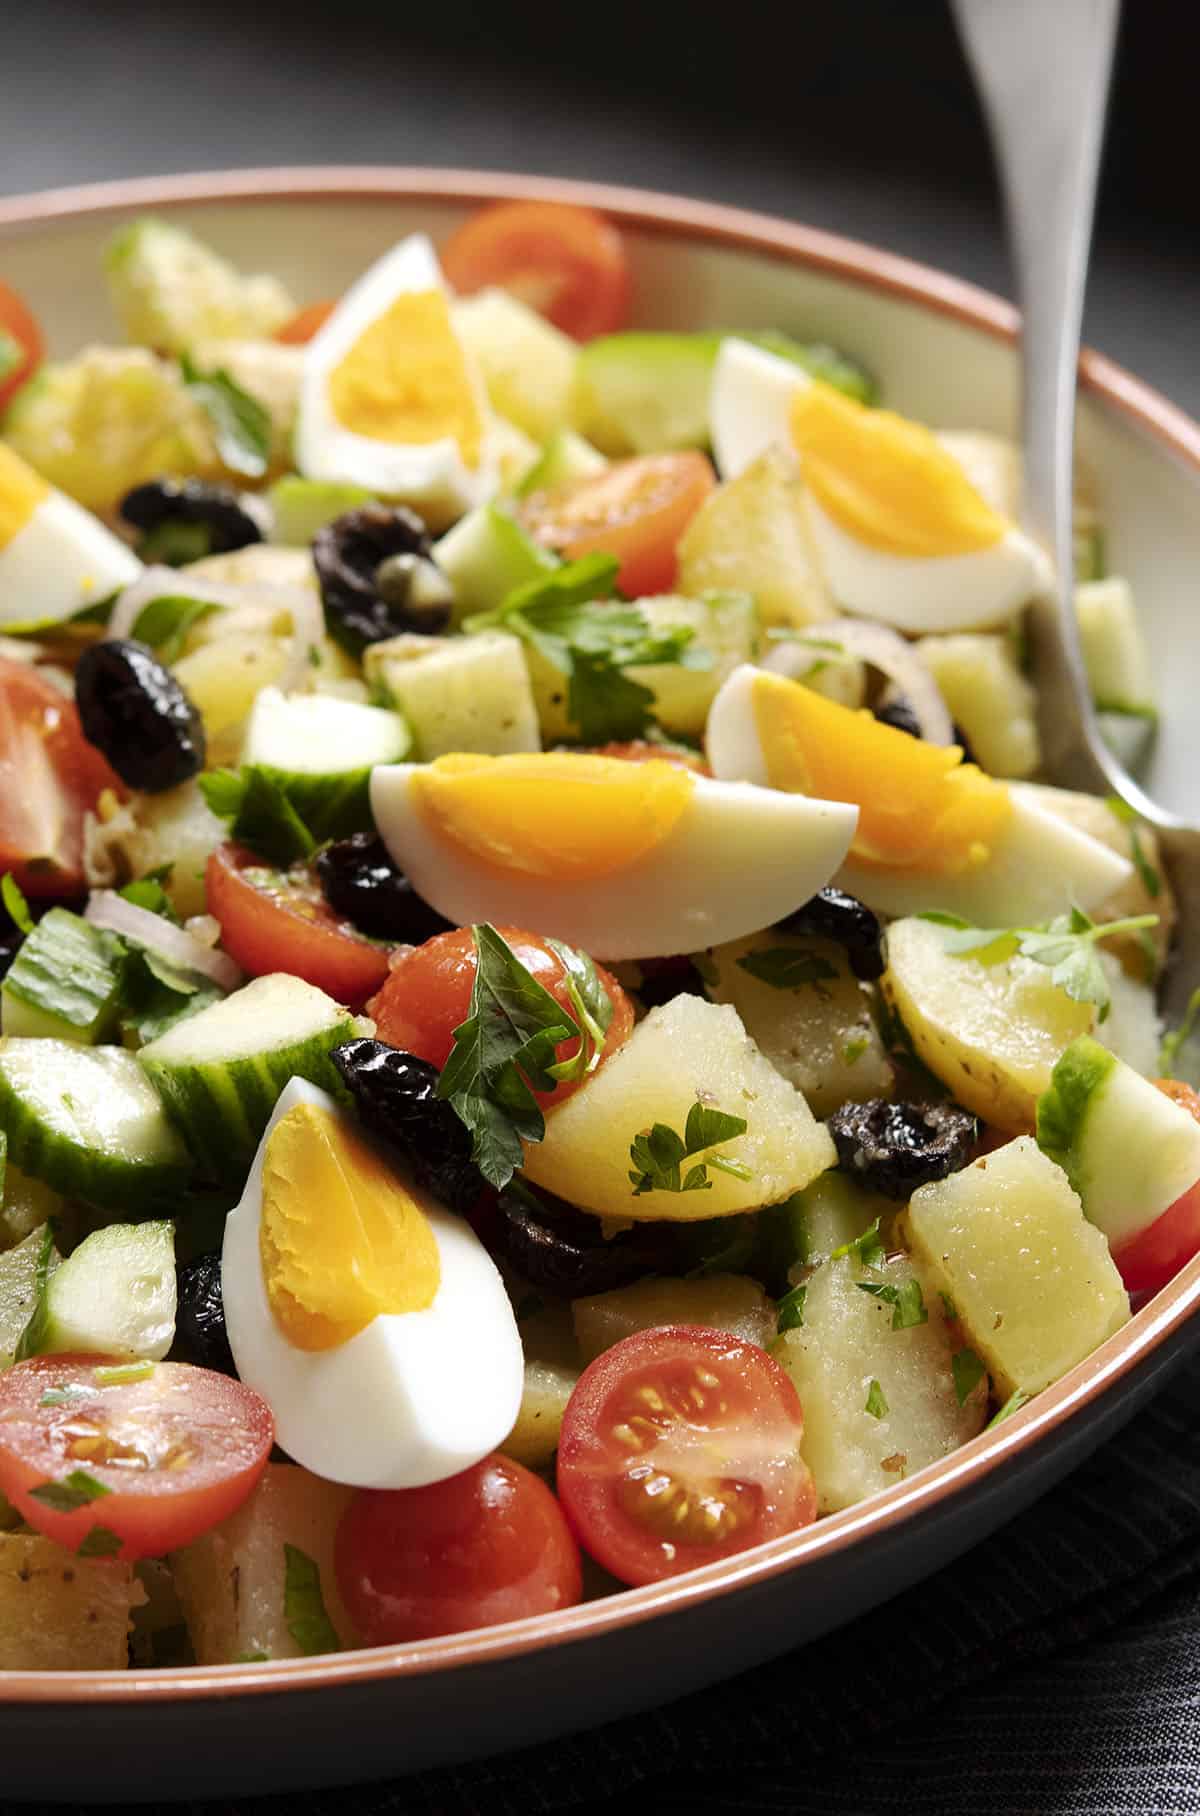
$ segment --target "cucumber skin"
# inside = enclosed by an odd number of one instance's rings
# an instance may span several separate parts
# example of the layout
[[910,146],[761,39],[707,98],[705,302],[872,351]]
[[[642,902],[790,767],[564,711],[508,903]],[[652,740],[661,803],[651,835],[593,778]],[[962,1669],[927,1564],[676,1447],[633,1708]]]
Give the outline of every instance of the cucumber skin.
[[117,1211],[139,1212],[162,1208],[184,1191],[194,1173],[190,1155],[177,1159],[139,1160],[79,1145],[60,1135],[46,1130],[40,1118],[29,1110],[0,1065],[0,1125],[6,1130],[8,1159],[22,1171],[63,1195]]
[[57,1038],[92,1045],[104,1042],[116,1027],[129,966],[129,957],[117,936],[92,926],[69,910],[54,907],[43,917],[19,949],[0,990],[0,1006],[4,1032],[7,1036]]
[[[21,1347],[22,1358],[34,1354],[81,1353],[127,1360],[163,1360],[174,1339],[176,1308],[174,1225],[167,1219],[130,1224],[116,1223],[94,1231],[57,1267],[52,1267],[48,1286]],[[153,1297],[143,1292],[133,1298],[129,1292],[131,1272],[144,1284],[147,1263],[153,1264],[158,1276]]]
[[305,1078],[345,1104],[347,1091],[330,1057],[332,1049],[354,1037],[357,1025],[349,1015],[326,1030],[273,1051],[250,1058],[196,1065],[159,1062],[147,1048],[136,1057],[160,1096],[171,1119],[208,1177],[218,1184],[241,1188],[280,1093],[292,1077]]
[[357,832],[374,830],[369,801],[370,766],[339,775],[313,776],[260,763],[259,768],[280,787],[318,843],[349,836]]
[[1088,1115],[1095,1103],[1097,1094],[1118,1063],[1114,1055],[1089,1036],[1082,1036],[1070,1045],[1055,1065],[1050,1085],[1038,1100],[1036,1108],[1036,1139],[1043,1152],[1064,1170],[1073,1189],[1082,1195],[1081,1167],[1083,1142]]

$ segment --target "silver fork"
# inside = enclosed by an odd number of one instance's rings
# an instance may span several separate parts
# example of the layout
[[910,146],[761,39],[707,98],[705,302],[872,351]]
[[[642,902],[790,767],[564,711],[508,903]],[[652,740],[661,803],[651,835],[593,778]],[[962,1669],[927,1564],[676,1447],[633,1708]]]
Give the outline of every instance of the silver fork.
[[1178,898],[1180,921],[1164,994],[1167,1017],[1178,1020],[1200,978],[1200,829],[1158,806],[1125,771],[1100,736],[1081,657],[1073,600],[1072,498],[1075,403],[1082,311],[1107,97],[1121,0],[952,0],[954,14],[986,112],[1002,186],[1022,312],[1023,437],[1026,526],[1055,557],[1057,589],[1030,606],[1029,619],[1045,778],[1064,787],[1120,796],[1156,829],[1165,865]]

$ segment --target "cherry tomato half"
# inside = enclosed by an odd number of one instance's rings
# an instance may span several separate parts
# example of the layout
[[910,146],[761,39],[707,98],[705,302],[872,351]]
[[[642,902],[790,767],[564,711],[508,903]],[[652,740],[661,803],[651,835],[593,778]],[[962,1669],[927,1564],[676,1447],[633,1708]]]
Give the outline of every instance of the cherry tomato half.
[[[442,1069],[454,1045],[454,1030],[467,1020],[478,959],[470,928],[440,934],[397,958],[380,993],[367,1005],[382,1041],[413,1054]],[[568,972],[561,958],[540,935],[503,925],[498,930],[525,969],[576,1019],[567,988]],[[627,1039],[634,1023],[631,1000],[609,972],[597,965],[597,974],[613,1006],[601,1058],[601,1064]],[[535,1093],[540,1104],[559,1103],[578,1088],[580,1080],[563,1082],[551,1093]],[[579,1048],[577,1039],[561,1043],[555,1051],[559,1062],[574,1057]]]
[[613,1346],[585,1368],[566,1406],[558,1451],[557,1487],[565,1513],[584,1550],[623,1582],[634,1586],[674,1576],[813,1522],[817,1497],[810,1473],[799,1452],[804,1417],[795,1390],[783,1369],[766,1352],[723,1331],[676,1324],[637,1332]]
[[95,808],[100,792],[109,787],[123,797],[125,788],[96,748],[85,740],[75,704],[26,662],[0,660],[0,873],[11,872],[26,895],[39,901],[68,898],[83,889],[83,829],[86,812]]
[[206,869],[207,908],[220,924],[222,944],[239,965],[253,977],[286,970],[325,991],[338,1002],[357,1009],[388,975],[388,950],[362,937],[329,906],[311,869],[301,864],[284,873],[272,870],[247,849],[227,842],[210,855]]
[[0,412],[41,363],[44,353],[44,341],[36,320],[20,296],[0,281]]
[[[1129,1292],[1143,1295],[1157,1292],[1200,1248],[1200,1181],[1197,1181],[1148,1226],[1113,1252],[1113,1259]],[[1200,1096],[1184,1082],[1169,1079],[1155,1080],[1158,1089],[1200,1123]]]
[[[231,1515],[252,1491],[267,1461],[275,1432],[268,1403],[241,1382],[208,1369],[163,1361],[131,1380],[128,1366],[93,1355],[51,1355],[24,1361],[0,1375],[0,1488],[30,1526],[69,1549],[130,1560],[161,1554],[187,1544]],[[111,1368],[121,1371],[114,1381],[104,1377]]]
[[402,1643],[491,1625],[575,1605],[581,1598],[581,1563],[578,1549],[552,1491],[524,1466],[494,1453],[464,1473],[426,1487],[399,1491],[359,1490],[343,1514],[335,1540],[335,1573],[347,1609],[368,1645]]
[[470,217],[441,248],[441,266],[450,285],[462,295],[490,286],[504,287],[563,331],[580,341],[621,328],[629,314],[631,287],[629,266],[621,236],[615,227],[593,211],[572,205],[536,202],[495,203]]
[[595,550],[613,555],[620,563],[616,584],[627,597],[636,598],[670,591],[677,575],[677,542],[716,484],[712,466],[702,453],[686,451],[637,457],[613,463],[602,472],[568,486],[531,494],[520,506],[519,520],[538,542],[571,560]]
[[283,344],[304,345],[312,340],[337,306],[336,301],[326,300],[311,303],[303,307],[275,332],[274,339]]

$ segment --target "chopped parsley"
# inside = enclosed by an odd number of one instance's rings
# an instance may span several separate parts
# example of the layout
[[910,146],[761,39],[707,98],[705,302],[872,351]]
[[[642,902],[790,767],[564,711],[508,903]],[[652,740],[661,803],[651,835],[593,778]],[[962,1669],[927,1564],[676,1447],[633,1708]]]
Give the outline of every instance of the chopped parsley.
[[957,1319],[957,1310],[954,1302],[950,1294],[943,1290],[939,1289],[939,1297],[941,1301],[945,1318],[949,1321]]
[[139,1360],[128,1363],[96,1366],[93,1371],[93,1377],[98,1387],[119,1386],[138,1383],[153,1377],[155,1365],[151,1360]]
[[109,1494],[110,1490],[87,1471],[76,1468],[59,1481],[47,1480],[29,1491],[31,1497],[55,1513],[72,1513]]
[[893,1312],[891,1328],[895,1331],[913,1328],[928,1322],[928,1314],[919,1280],[911,1278],[899,1286],[863,1281],[856,1282],[859,1289],[892,1306]]
[[842,1049],[842,1057],[845,1064],[849,1067],[854,1066],[863,1056],[867,1052],[870,1043],[867,1035],[861,1034],[852,1037],[845,1042]]
[[26,350],[14,336],[0,329],[0,384],[10,378],[18,369],[26,357]]
[[91,1528],[77,1549],[77,1555],[82,1558],[102,1558],[116,1556],[121,1550],[124,1542],[122,1538],[107,1528],[97,1524]]
[[1178,1076],[1175,1070],[1181,1049],[1185,1047],[1192,1037],[1200,1010],[1200,988],[1196,988],[1191,995],[1182,1020],[1177,1028],[1165,1034],[1161,1043],[1158,1059],[1158,1070],[1161,1075],[1169,1077]]
[[986,1374],[985,1366],[977,1354],[967,1346],[954,1353],[952,1360],[952,1373],[957,1403],[961,1408]]
[[886,1250],[880,1234],[881,1217],[877,1216],[868,1228],[859,1235],[831,1252],[830,1261],[853,1256],[859,1265],[869,1266],[885,1258]]
[[738,966],[760,981],[776,989],[794,991],[810,986],[822,1000],[829,1000],[830,993],[824,986],[826,980],[838,978],[837,968],[824,957],[798,948],[785,946],[752,951],[737,959]]
[[321,1586],[319,1566],[301,1549],[285,1543],[283,1547],[285,1573],[284,1596],[284,1619],[290,1635],[305,1657],[341,1650],[341,1642],[325,1607]]
[[1002,964],[1018,954],[1049,969],[1052,982],[1062,988],[1071,999],[1096,1005],[1100,1023],[1107,1018],[1110,1002],[1109,985],[1097,949],[1099,940],[1156,926],[1159,918],[1153,914],[1134,916],[1098,925],[1076,906],[1043,925],[1020,928],[975,928],[954,915],[930,911],[919,917],[944,927],[943,946],[952,956],[969,957],[985,965]]
[[[712,1189],[707,1169],[715,1168],[741,1179],[750,1179],[751,1170],[735,1158],[713,1154],[708,1151],[743,1134],[748,1126],[745,1119],[707,1106],[698,1101],[689,1110],[683,1137],[661,1122],[636,1136],[630,1147],[631,1170],[629,1176],[636,1197],[654,1189],[675,1193]],[[682,1162],[702,1152],[707,1158],[682,1173]]]
[[6,873],[0,881],[0,899],[11,920],[19,931],[26,936],[34,931],[34,923],[24,894],[11,873]]
[[612,1001],[601,983],[595,966],[590,956],[554,938],[547,938],[545,943],[558,955],[565,969],[567,992],[582,1032],[577,1053],[571,1058],[548,1067],[551,1077],[561,1082],[577,1080],[591,1073],[598,1066],[613,1012]]
[[987,1429],[991,1429],[1005,1420],[1019,1410],[1031,1400],[1032,1395],[1020,1389],[1015,1389],[1008,1399],[989,1422]]
[[877,1420],[881,1419],[887,1415],[890,1409],[889,1405],[881,1385],[877,1378],[871,1380],[864,1408],[865,1412]]
[[219,768],[201,776],[198,782],[208,807],[217,817],[231,821],[231,837],[271,862],[286,866],[297,860],[309,859],[318,843],[275,776],[260,765],[247,765],[238,770]]
[[1142,841],[1140,819],[1135,809],[1117,795],[1109,795],[1105,804],[1118,822],[1129,827],[1131,860],[1144,887],[1151,898],[1157,898],[1161,894],[1162,881],[1159,873],[1148,858]]
[[265,407],[236,383],[226,370],[219,368],[207,373],[201,373],[185,353],[180,360],[182,378],[190,394],[205,412],[211,425],[222,464],[231,471],[252,478],[262,478],[268,470],[271,442],[271,418]]
[[[201,601],[181,595],[166,595],[148,602],[138,615],[129,634],[154,649],[164,664],[172,664],[182,655],[186,637],[193,625],[220,609],[212,601]],[[176,528],[199,529],[207,535],[206,525],[184,525]],[[162,551],[146,551],[144,543],[141,552],[143,559],[149,559],[152,552],[162,556]],[[197,559],[197,555],[189,554],[187,560]]]
[[799,1284],[781,1297],[777,1304],[777,1331],[780,1335],[789,1330],[802,1327],[805,1321],[804,1317],[807,1288],[807,1284]]

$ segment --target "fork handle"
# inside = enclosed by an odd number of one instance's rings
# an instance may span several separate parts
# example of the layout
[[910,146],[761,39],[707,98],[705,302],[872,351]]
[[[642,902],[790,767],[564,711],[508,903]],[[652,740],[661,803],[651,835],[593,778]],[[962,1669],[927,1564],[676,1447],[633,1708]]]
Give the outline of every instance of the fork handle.
[[1121,0],[951,0],[986,113],[1005,199],[1023,317],[1023,378],[1024,514],[1027,527],[1054,558],[1057,581],[1054,595],[1035,600],[1028,614],[1037,671],[1044,768],[1059,784],[1090,790],[1130,792],[1129,779],[1104,746],[1092,711],[1074,611],[1072,514],[1075,399],[1084,292],[1105,114]]

